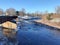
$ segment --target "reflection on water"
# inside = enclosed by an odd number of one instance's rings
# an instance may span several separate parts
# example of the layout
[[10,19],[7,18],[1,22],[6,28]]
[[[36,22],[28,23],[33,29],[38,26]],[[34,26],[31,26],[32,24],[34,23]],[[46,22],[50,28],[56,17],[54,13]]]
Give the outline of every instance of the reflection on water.
[[[11,31],[8,29],[2,28],[0,25],[0,45],[17,45],[18,43],[17,38],[16,40],[16,35],[14,36],[15,35],[11,33],[11,34],[7,32],[9,32]],[[4,30],[5,30],[5,31],[4,32]],[[13,30],[13,32],[14,32],[14,31]],[[9,30],[9,31],[8,31],[8,30]]]

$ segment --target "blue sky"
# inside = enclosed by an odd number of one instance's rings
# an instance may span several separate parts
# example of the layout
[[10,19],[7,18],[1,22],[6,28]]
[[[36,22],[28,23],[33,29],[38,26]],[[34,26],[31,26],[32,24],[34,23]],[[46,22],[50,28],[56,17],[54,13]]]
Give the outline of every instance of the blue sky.
[[4,11],[5,10],[9,8],[15,8],[17,10],[21,10],[21,8],[25,8],[27,12],[31,12],[40,11],[45,12],[43,11],[48,10],[48,12],[54,12],[55,11],[55,7],[60,5],[60,0],[0,0],[0,9],[1,7]]

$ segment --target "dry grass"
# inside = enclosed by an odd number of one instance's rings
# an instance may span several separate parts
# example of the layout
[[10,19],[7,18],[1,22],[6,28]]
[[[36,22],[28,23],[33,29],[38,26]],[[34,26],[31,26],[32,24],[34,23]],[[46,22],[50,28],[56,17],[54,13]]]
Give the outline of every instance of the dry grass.
[[[51,26],[55,27],[60,29],[60,22],[51,22],[51,21],[46,19],[47,15],[43,15],[41,20],[36,20],[36,22],[45,24]],[[60,15],[52,15],[53,20],[55,18],[60,18]]]

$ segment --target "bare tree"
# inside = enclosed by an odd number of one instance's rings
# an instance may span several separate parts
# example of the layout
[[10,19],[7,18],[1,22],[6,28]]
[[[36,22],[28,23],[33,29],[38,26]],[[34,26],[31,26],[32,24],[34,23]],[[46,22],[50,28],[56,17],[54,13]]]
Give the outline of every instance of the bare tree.
[[35,14],[36,13],[31,13],[31,17],[32,15],[34,18]]
[[29,13],[26,14],[29,16],[31,16],[31,14]]
[[10,8],[6,10],[6,15],[7,15],[11,16],[9,15],[13,16],[16,15],[16,12],[14,8]]
[[26,15],[26,12],[24,8],[23,7],[19,13],[21,17],[22,16]]
[[44,13],[44,15],[48,15],[48,12],[47,9]]
[[38,11],[36,11],[35,14],[36,18],[38,15]]
[[55,8],[56,14],[60,15],[60,6],[58,6]]
[[3,15],[4,14],[3,9],[0,8],[0,15]]

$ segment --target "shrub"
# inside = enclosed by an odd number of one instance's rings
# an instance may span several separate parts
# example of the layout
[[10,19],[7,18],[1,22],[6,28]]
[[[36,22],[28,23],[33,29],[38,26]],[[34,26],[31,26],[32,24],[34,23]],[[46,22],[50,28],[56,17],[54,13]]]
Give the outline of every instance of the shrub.
[[52,14],[49,14],[47,17],[48,21],[49,20],[53,19],[51,18]]

